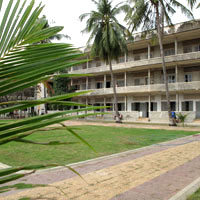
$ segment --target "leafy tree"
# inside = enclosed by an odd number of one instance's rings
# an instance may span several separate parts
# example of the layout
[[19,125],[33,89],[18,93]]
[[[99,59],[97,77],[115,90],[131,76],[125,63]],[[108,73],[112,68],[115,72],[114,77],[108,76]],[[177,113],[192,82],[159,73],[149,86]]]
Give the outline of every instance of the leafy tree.
[[121,4],[117,4],[116,6],[112,6],[112,2],[108,0],[97,0],[99,1],[92,0],[96,6],[96,10],[94,10],[89,13],[82,14],[80,17],[81,21],[87,18],[86,27],[83,31],[85,33],[90,33],[90,36],[88,40],[88,46],[92,40],[90,51],[92,57],[98,57],[109,65],[111,78],[113,89],[114,105],[116,118],[116,122],[120,122],[120,119],[118,109],[118,105],[116,89],[116,80],[113,72],[112,65],[112,60],[117,60],[121,53],[127,50],[125,36],[125,27],[121,25],[118,21],[116,17],[121,11]]
[[170,17],[171,16],[175,13],[177,9],[180,9],[182,13],[188,17],[193,18],[193,14],[191,13],[189,9],[188,9],[178,1],[176,0],[128,0],[128,4],[126,4],[123,8],[126,13],[126,15],[125,19],[128,23],[129,27],[132,31],[136,30],[141,27],[143,31],[154,33],[156,31],[157,36],[159,41],[161,60],[162,58],[162,65],[163,73],[165,88],[167,102],[167,106],[169,119],[171,125],[175,125],[172,119],[171,114],[170,100],[168,83],[166,69],[165,59],[163,47],[164,25],[167,25],[172,26],[173,24]]
[[[5,6],[5,10],[1,11],[3,16],[0,25],[0,97],[2,98],[7,95],[11,95],[24,89],[34,86],[43,81],[56,76],[68,77],[72,76],[68,74],[62,75],[53,75],[57,72],[75,65],[79,65],[85,61],[79,59],[84,55],[70,44],[54,43],[42,44],[40,41],[55,35],[64,28],[59,26],[44,28],[46,22],[37,20],[42,11],[43,6],[39,5],[35,5],[35,1],[33,0],[27,5],[27,0],[18,0],[14,2],[13,0],[0,0],[0,9]],[[77,116],[73,116],[70,114],[90,110],[97,109],[97,107],[92,107],[84,108],[85,105],[63,101],[63,99],[68,99],[85,93],[87,92],[78,92],[76,93],[70,93],[38,100],[22,100],[5,102],[1,102],[0,106],[9,105],[9,107],[1,107],[0,111],[0,115],[12,112],[16,110],[21,110],[42,104],[49,103],[59,105],[65,105],[70,106],[74,105],[78,106],[82,106],[82,108],[74,110],[70,110],[56,113],[33,117],[0,125],[0,146],[10,142],[16,142],[38,144],[42,145],[40,142],[30,141],[26,137],[47,126],[58,123],[61,123],[62,128],[79,138],[83,142],[92,148],[86,141],[75,133],[73,129],[67,127],[61,122],[68,120],[79,117],[92,115],[91,113]],[[0,170],[0,185],[27,175],[23,173],[17,174],[14,173],[23,170],[33,170],[40,169],[49,166],[55,166],[59,164],[39,165],[25,166]],[[70,144],[67,142],[55,141],[45,143],[45,145],[57,145]]]

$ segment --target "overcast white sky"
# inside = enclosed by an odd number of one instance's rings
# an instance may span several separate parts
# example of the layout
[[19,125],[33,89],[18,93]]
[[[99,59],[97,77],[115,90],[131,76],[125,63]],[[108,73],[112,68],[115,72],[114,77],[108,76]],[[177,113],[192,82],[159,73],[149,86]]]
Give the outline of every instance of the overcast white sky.
[[[95,7],[94,3],[90,0],[38,0],[38,2],[42,1],[45,6],[43,13],[47,16],[47,18],[50,22],[53,21],[56,23],[53,25],[59,25],[64,26],[64,28],[63,33],[69,35],[71,38],[71,40],[63,40],[63,42],[68,42],[72,44],[76,47],[86,46],[85,45],[88,39],[88,35],[80,33],[84,28],[85,26],[85,21],[81,22],[78,19],[81,14],[89,12],[95,9]],[[183,16],[179,13],[178,13],[173,16],[173,23],[183,22],[184,21],[188,20],[187,18]],[[194,13],[195,18],[200,18],[200,8],[199,10],[195,10]],[[114,5],[118,4],[117,3],[123,1],[121,0],[113,0]],[[184,2],[187,0],[181,0],[178,2]]]

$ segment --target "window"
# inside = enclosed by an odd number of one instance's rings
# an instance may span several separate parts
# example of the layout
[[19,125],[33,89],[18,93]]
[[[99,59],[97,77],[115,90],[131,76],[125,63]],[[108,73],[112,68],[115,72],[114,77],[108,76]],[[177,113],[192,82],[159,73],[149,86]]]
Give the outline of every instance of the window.
[[134,85],[136,86],[140,85],[140,79],[134,79]]
[[92,68],[92,62],[90,62],[92,61],[88,62],[88,68]]
[[145,85],[148,85],[148,77],[145,77]]
[[192,74],[185,74],[185,82],[192,82]]
[[141,60],[140,55],[135,55],[134,57],[134,61],[140,60],[140,58]]
[[82,69],[86,69],[87,68],[87,64],[85,63],[82,64]]
[[118,63],[124,63],[125,61],[125,57],[123,57],[125,56],[121,57],[118,59]]
[[118,111],[125,111],[125,103],[118,103]]
[[106,103],[106,106],[110,107],[105,109],[107,110],[105,111],[112,111],[113,108],[111,107],[114,106],[110,103]]
[[96,67],[100,67],[101,65],[101,61],[96,61]]
[[183,49],[184,54],[185,53],[189,53],[192,52],[192,46],[185,46]]
[[157,103],[155,102],[151,102],[151,111],[157,111]]
[[173,48],[169,48],[171,49],[165,49],[164,52],[165,57],[166,56],[175,55],[175,49]]
[[195,52],[200,51],[200,44],[196,45],[195,46],[194,48]]
[[82,90],[86,90],[86,84],[82,84],[81,87]]
[[98,89],[103,88],[103,82],[97,82],[96,85],[97,90]]
[[[168,111],[167,106],[167,102],[162,102],[161,105],[161,110],[164,111]],[[170,106],[172,111],[176,111],[176,102],[170,102]]]
[[74,86],[74,90],[80,90],[80,85],[74,85],[73,88]]
[[182,111],[193,111],[193,101],[184,101],[186,102],[182,102]]
[[131,110],[134,111],[140,111],[140,103],[132,103],[131,106]]
[[73,70],[75,71],[79,69],[79,66],[73,66]]
[[175,83],[175,79],[176,81],[175,76],[175,75],[168,75],[168,83]]
[[117,87],[124,87],[124,80],[117,80]]
[[106,88],[111,88],[111,83],[112,82],[108,81],[106,83]]

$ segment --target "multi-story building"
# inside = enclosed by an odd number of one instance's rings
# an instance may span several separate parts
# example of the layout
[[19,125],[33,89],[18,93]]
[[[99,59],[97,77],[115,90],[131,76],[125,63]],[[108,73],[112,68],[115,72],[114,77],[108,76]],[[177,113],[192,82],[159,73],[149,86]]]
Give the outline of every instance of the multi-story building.
[[[168,121],[167,106],[165,92],[165,86],[163,82],[163,75],[162,66],[158,41],[153,40],[151,36],[142,37],[143,33],[138,33],[134,35],[134,42],[128,42],[128,53],[122,55],[117,62],[113,61],[113,69],[117,81],[118,107],[123,116],[123,120],[136,121],[144,119],[151,121],[163,122]],[[177,112],[188,113],[187,122],[200,118],[200,20],[196,20],[183,23],[177,24],[172,27],[165,27],[164,44],[164,50],[170,94],[171,106],[172,110]],[[84,74],[92,74],[92,76],[75,78],[71,79],[71,83],[78,91],[87,90],[93,90],[89,93],[75,98],[75,101],[92,105],[98,105],[113,106],[113,92],[109,70],[109,66],[98,59],[95,59],[82,65],[73,67],[69,73]],[[104,119],[111,119],[113,115],[105,115]],[[107,111],[113,111],[114,107],[111,109],[107,109]],[[89,56],[89,51],[86,51],[88,58]]]

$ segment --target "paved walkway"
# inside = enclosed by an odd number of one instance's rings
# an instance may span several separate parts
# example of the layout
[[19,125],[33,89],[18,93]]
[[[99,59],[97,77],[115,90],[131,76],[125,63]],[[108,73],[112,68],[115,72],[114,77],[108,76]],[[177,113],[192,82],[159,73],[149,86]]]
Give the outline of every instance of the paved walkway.
[[20,191],[13,191],[8,193],[0,194],[0,200],[16,200],[26,196],[36,200],[44,199],[53,200],[122,200],[167,200],[200,176],[200,135],[196,135],[178,139],[134,151],[130,151],[115,155],[93,160],[72,166],[81,174],[85,181],[70,171],[64,168],[59,168],[37,172],[36,174],[31,175],[23,181],[27,183],[42,184],[49,184],[45,187],[36,188]]

